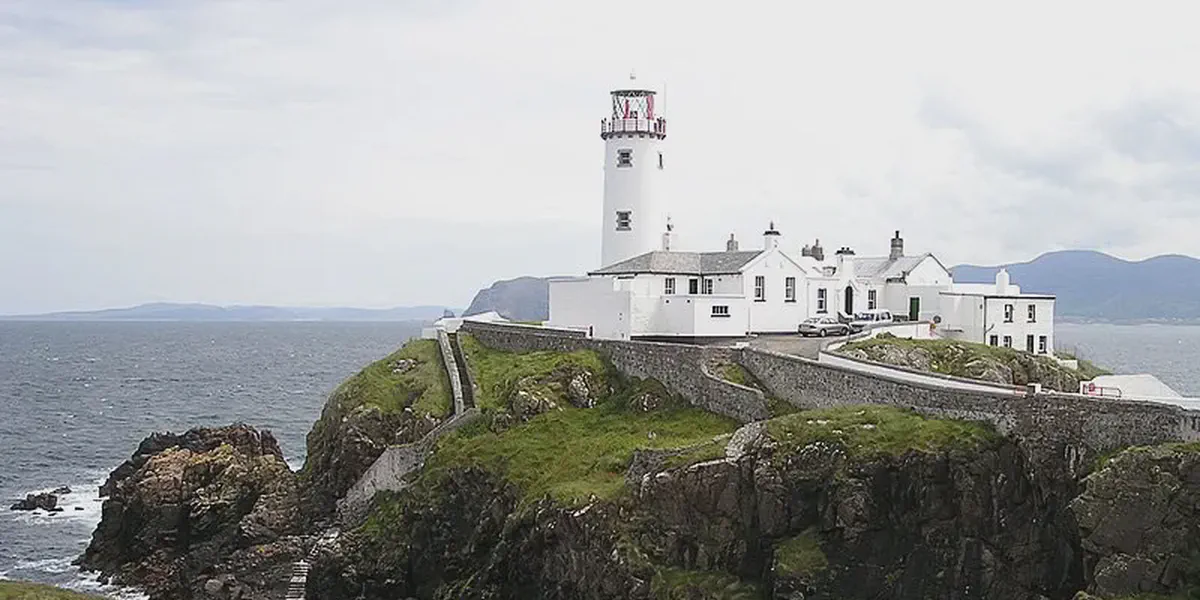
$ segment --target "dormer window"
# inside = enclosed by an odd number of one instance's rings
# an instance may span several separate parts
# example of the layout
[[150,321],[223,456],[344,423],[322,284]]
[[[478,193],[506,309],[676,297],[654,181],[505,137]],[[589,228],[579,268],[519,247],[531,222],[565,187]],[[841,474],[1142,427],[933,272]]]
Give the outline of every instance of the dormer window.
[[632,149],[619,149],[617,152],[617,167],[621,168],[632,167]]

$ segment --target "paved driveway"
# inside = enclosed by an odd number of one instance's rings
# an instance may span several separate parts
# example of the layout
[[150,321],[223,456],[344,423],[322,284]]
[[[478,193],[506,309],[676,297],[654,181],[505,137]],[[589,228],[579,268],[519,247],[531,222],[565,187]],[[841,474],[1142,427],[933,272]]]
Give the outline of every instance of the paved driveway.
[[786,335],[762,335],[749,340],[750,346],[785,354],[789,354],[814,359],[818,359],[818,354],[823,345],[843,338],[837,337],[820,338],[816,337],[804,337],[797,334],[790,334]]

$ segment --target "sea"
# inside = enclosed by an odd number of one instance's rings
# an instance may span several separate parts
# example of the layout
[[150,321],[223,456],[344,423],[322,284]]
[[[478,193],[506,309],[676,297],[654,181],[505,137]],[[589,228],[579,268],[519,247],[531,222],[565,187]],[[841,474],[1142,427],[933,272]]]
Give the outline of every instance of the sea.
[[[289,464],[297,470],[305,461],[305,435],[318,415],[329,392],[346,378],[420,333],[416,323],[332,323],[0,322],[0,503],[0,578],[37,581],[116,598],[138,598],[137,593],[100,585],[70,563],[83,552],[100,517],[99,485],[113,468],[129,457],[143,438],[155,431],[181,432],[195,426],[219,426],[241,421],[274,433]],[[9,505],[31,492],[52,490],[63,485],[73,490],[60,498],[63,513],[9,511]]]
[[[40,581],[117,598],[138,598],[135,592],[102,586],[70,564],[84,549],[101,514],[97,488],[109,472],[129,456],[148,433],[243,422],[274,432],[291,467],[300,468],[305,456],[305,436],[333,387],[368,363],[386,355],[420,332],[413,323],[324,323],[0,322],[0,501],[10,504],[30,493],[69,485],[73,492],[62,497],[63,513],[15,512],[0,505],[0,578]],[[1120,373],[1152,373],[1186,396],[1200,397],[1200,326],[1058,324],[1056,346]]]

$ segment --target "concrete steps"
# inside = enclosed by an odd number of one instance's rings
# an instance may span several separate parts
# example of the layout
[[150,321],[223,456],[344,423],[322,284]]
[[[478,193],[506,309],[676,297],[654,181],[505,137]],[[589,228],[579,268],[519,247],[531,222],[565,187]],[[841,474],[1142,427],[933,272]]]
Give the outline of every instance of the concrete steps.
[[339,531],[334,528],[323,533],[314,544],[312,548],[306,557],[295,562],[288,583],[285,600],[306,600],[306,591],[307,579],[311,566],[311,561],[315,559],[320,549],[334,542],[339,535]]

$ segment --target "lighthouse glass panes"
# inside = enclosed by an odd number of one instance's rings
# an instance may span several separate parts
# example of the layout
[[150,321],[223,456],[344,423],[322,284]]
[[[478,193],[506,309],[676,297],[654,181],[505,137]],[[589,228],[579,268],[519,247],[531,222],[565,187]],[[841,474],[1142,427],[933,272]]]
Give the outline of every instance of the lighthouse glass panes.
[[627,231],[631,229],[631,211],[617,211],[616,216],[616,229],[619,231]]
[[632,149],[619,149],[617,157],[617,166],[621,168],[633,167],[632,156]]

